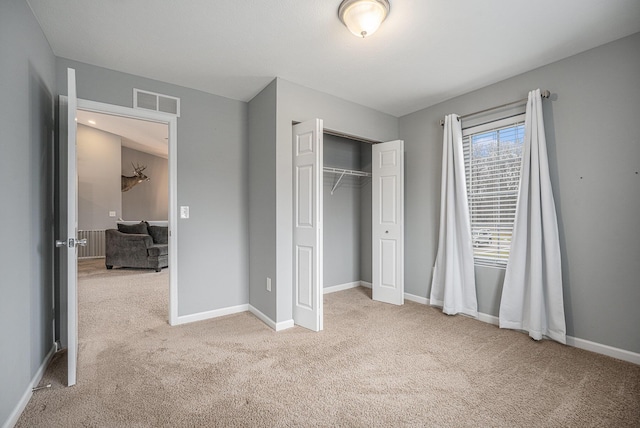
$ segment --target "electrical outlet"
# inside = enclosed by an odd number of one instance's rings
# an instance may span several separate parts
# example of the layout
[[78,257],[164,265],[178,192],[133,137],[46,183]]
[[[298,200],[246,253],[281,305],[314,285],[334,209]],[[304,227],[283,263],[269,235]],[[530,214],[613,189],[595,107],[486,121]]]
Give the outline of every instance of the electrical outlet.
[[183,219],[188,219],[189,217],[189,206],[181,206],[180,209],[180,218]]
[[266,280],[266,290],[270,292],[271,292],[271,278],[267,277]]

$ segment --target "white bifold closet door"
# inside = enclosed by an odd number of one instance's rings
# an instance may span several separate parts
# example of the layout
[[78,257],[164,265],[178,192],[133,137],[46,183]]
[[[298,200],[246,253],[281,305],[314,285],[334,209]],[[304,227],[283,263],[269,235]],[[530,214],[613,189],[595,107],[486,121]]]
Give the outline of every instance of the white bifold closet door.
[[399,305],[404,304],[404,142],[400,140],[376,144],[372,148],[372,278],[372,296],[374,300]]
[[293,203],[294,207],[293,258],[293,315],[294,323],[314,331],[323,330],[323,252],[322,225],[323,203],[322,195],[323,173],[323,122],[319,118],[293,125]]
[[[293,126],[293,243],[293,318],[295,324],[317,332],[323,329],[323,201],[322,197],[323,151],[323,122],[319,119],[313,119]],[[373,300],[399,305],[404,304],[404,144],[402,140],[376,144],[372,148],[372,254]]]

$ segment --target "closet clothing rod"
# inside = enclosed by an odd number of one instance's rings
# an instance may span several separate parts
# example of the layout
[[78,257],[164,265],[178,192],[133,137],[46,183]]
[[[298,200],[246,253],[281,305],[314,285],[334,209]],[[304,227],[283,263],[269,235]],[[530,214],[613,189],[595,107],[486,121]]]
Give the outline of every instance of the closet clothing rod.
[[[507,103],[497,106],[485,109],[471,113],[460,116],[459,117],[460,120],[483,113],[514,105],[524,103],[528,101],[528,98],[524,98],[519,100]],[[540,92],[542,98],[550,98],[550,90],[544,90]],[[440,119],[440,125],[444,127],[444,120]]]

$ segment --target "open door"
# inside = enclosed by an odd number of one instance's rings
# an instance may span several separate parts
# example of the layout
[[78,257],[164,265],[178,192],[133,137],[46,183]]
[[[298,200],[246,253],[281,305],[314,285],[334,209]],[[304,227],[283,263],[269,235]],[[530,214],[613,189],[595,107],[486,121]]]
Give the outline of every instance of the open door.
[[293,200],[294,212],[293,253],[293,315],[294,323],[314,331],[323,330],[323,278],[322,259],[323,255],[322,242],[322,215],[323,211],[322,190],[323,158],[323,121],[317,118],[293,126]]
[[78,344],[77,305],[77,245],[86,245],[86,240],[77,241],[77,177],[76,154],[76,119],[77,101],[75,75],[75,69],[68,69],[68,95],[65,101],[61,96],[60,105],[60,148],[59,152],[60,160],[59,176],[60,208],[60,239],[56,241],[56,245],[61,251],[57,268],[60,270],[60,307],[61,325],[60,331],[62,346],[67,348],[68,370],[68,387],[76,384]]
[[399,140],[376,144],[372,148],[372,278],[373,276],[372,295],[374,300],[399,305],[404,304],[404,142]]

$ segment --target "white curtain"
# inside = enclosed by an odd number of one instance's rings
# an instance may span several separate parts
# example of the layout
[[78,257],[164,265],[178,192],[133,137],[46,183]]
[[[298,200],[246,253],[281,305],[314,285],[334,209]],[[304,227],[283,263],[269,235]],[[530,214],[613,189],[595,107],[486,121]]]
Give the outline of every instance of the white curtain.
[[431,287],[430,304],[442,307],[444,313],[451,315],[461,313],[478,317],[471,230],[466,186],[461,124],[458,115],[451,114],[445,117],[443,150],[439,243]]
[[510,255],[506,270],[499,314],[500,327],[528,331],[530,336],[536,340],[542,339],[543,335],[562,343],[566,343],[566,331],[563,300],[560,247],[556,214],[549,173],[540,89],[529,92],[525,121],[525,136],[523,151],[520,184]]

